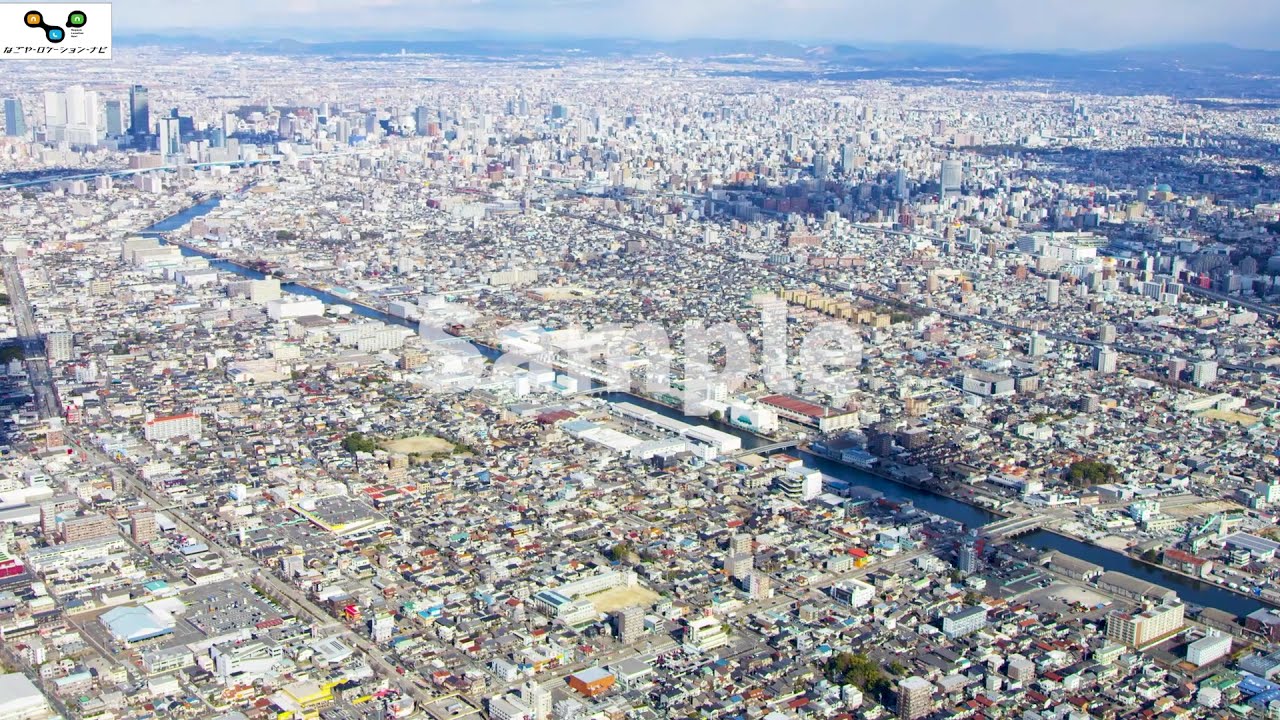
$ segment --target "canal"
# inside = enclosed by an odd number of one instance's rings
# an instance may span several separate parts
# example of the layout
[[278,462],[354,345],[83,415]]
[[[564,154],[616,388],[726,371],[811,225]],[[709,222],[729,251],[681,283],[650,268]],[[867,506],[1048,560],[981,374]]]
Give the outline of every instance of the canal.
[[[1018,540],[1032,547],[1052,550],[1176,590],[1183,601],[1206,607],[1212,607],[1241,616],[1263,607],[1263,603],[1240,594],[1141,562],[1124,554],[1092,545],[1041,529]],[[1001,518],[996,514],[930,491],[915,489],[834,461],[808,453],[798,453],[804,464],[828,475],[879,491],[892,501],[911,501],[918,509],[964,523],[968,527],[977,527]],[[745,448],[761,447],[771,441],[739,428],[707,419],[686,417],[677,409],[630,393],[608,392],[600,396],[610,402],[629,402],[686,422],[711,426],[740,437]],[[355,303],[333,294],[289,282],[282,282],[282,290],[318,299],[328,304],[345,305],[361,316],[417,329],[417,323]],[[141,233],[158,234],[177,230],[196,218],[209,212],[218,205],[218,199],[211,199],[156,223]],[[212,266],[224,271],[255,279],[263,279],[265,274],[237,264],[183,248],[183,254],[208,257]],[[492,360],[501,353],[496,349],[475,343],[480,352]]]

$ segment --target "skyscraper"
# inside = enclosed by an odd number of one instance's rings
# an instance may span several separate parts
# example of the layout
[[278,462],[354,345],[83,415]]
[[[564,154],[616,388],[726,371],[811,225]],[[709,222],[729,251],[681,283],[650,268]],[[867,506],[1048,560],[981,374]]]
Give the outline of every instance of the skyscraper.
[[415,130],[417,135],[421,136],[426,135],[428,125],[431,121],[431,114],[429,109],[425,106],[417,106],[415,110]]
[[130,134],[136,137],[150,134],[150,119],[148,93],[147,87],[139,85],[134,85],[130,91]]
[[830,168],[828,156],[823,152],[819,152],[814,155],[813,162],[813,169],[814,177],[820,180],[826,180],[830,173]]
[[902,720],[914,720],[926,716],[932,710],[933,698],[933,685],[923,678],[916,676],[911,676],[900,681],[898,687],[898,717]]
[[66,121],[66,103],[62,94],[54,91],[45,91],[44,96],[44,120],[46,139],[53,141],[59,141],[63,139],[62,135],[65,129]]
[[125,131],[125,118],[126,112],[123,101],[119,100],[112,100],[105,103],[106,132],[108,136],[117,137],[124,135]]
[[179,155],[181,150],[181,138],[179,117],[165,117],[160,119],[158,127],[159,133],[159,149],[162,156],[167,157]]
[[7,98],[4,102],[5,121],[6,135],[13,137],[22,136],[26,134],[26,126],[24,110],[21,100],[17,98]]
[[963,182],[963,163],[958,160],[943,160],[940,179],[941,193],[942,198],[960,196]]
[[99,140],[99,118],[98,97],[96,92],[85,90],[83,86],[76,85],[68,87],[64,93],[52,92],[45,92],[45,125],[46,139],[53,142],[65,141],[77,145],[96,145]]

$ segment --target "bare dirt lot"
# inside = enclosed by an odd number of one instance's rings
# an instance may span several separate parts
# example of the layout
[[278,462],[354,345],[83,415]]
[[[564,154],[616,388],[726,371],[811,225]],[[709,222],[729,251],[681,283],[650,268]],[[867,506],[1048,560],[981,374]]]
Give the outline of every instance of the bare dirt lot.
[[631,587],[618,587],[587,597],[599,610],[606,613],[611,612],[634,605],[647,606],[656,601],[660,597],[657,593],[642,586],[638,585]]
[[453,452],[453,445],[449,441],[432,436],[424,435],[410,437],[382,442],[382,447],[388,451],[413,455],[423,455],[427,456]]

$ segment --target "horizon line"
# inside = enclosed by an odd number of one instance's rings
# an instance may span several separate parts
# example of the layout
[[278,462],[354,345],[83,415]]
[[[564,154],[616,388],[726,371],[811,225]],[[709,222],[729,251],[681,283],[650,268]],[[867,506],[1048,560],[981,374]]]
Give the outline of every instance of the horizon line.
[[[408,32],[430,33],[457,36],[413,38],[392,34],[378,36],[372,28],[353,31],[367,34],[343,35],[344,30],[301,30],[297,28],[279,28],[281,35],[269,37],[258,35],[227,38],[209,34],[210,28],[186,27],[147,29],[116,29],[120,38],[160,38],[169,33],[180,33],[171,39],[194,38],[230,44],[246,44],[292,42],[307,45],[373,42],[385,43],[498,42],[633,42],[659,44],[672,44],[706,42],[734,42],[780,44],[801,48],[842,47],[873,50],[912,48],[1010,54],[1015,53],[1050,54],[1095,54],[1124,51],[1172,51],[1199,48],[1216,48],[1250,52],[1280,53],[1280,49],[1245,46],[1223,41],[1172,41],[1110,46],[1099,48],[1058,47],[1037,49],[1033,47],[976,45],[930,41],[898,41],[811,39],[783,39],[760,37],[694,35],[672,38],[619,35],[556,33],[527,33],[497,30],[460,30],[426,27]],[[331,37],[314,37],[326,33],[337,33]],[[259,30],[271,33],[277,28],[264,28]],[[234,26],[219,30],[234,31]],[[287,35],[290,31],[301,35]]]

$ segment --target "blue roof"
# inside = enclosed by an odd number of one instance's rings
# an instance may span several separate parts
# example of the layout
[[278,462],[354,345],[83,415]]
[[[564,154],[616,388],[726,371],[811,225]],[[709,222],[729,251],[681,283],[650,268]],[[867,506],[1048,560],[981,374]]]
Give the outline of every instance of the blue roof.
[[124,606],[109,610],[101,616],[100,620],[115,637],[130,642],[136,642],[173,632],[173,626],[165,623],[150,610],[144,607]]
[[1280,690],[1280,685],[1275,684],[1253,675],[1245,675],[1242,677],[1238,687],[1241,692],[1252,695]]

